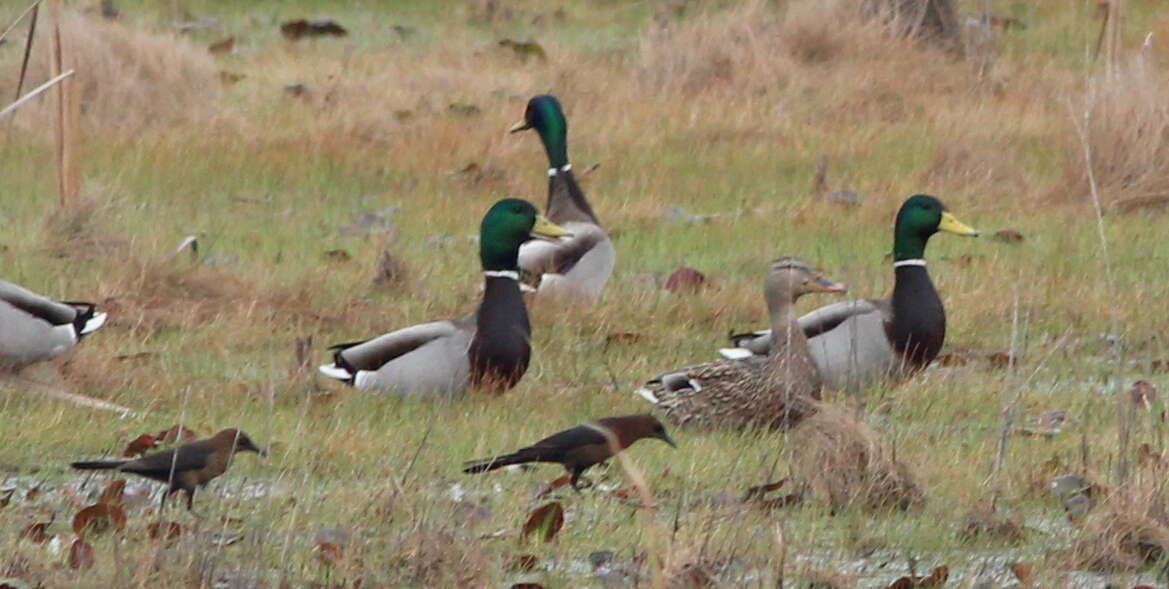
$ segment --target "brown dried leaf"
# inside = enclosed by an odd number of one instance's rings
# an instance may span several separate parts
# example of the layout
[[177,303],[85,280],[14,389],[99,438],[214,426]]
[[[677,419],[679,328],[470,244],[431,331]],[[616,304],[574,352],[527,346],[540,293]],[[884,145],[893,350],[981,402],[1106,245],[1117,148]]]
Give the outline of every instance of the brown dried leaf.
[[328,261],[338,263],[342,263],[350,261],[352,257],[345,249],[334,249],[324,252],[323,256]]
[[988,359],[992,367],[1001,369],[1009,367],[1012,362],[1017,366],[1020,361],[1018,357],[1014,357],[1008,352],[996,352],[988,355]]
[[665,289],[673,293],[684,292],[696,292],[704,286],[707,280],[704,274],[694,268],[686,267],[680,267],[671,274],[667,279],[664,286]]
[[947,353],[935,357],[935,362],[942,366],[964,366],[970,363],[970,359],[966,355],[957,353]]
[[150,523],[147,527],[149,537],[156,540],[161,539],[167,541],[173,540],[178,538],[182,535],[184,530],[180,523],[169,521],[166,522],[160,521]]
[[537,531],[544,542],[551,542],[562,528],[564,524],[564,508],[559,502],[550,502],[532,511],[522,529],[521,538],[526,538]]
[[28,490],[25,494],[25,501],[34,501],[38,499],[41,493],[41,486],[38,484]]
[[75,539],[70,548],[68,560],[69,567],[76,570],[87,570],[92,568],[95,564],[95,556],[93,547],[87,542],[81,538]]
[[1002,229],[993,234],[992,239],[1002,242],[1011,243],[1019,243],[1025,240],[1022,233],[1015,229]]
[[331,19],[316,19],[312,20],[302,19],[296,19],[282,23],[280,28],[283,36],[290,40],[297,40],[307,37],[334,36],[338,37],[347,36],[349,31]]
[[88,534],[100,535],[111,530],[122,531],[125,527],[127,519],[125,512],[120,506],[102,503],[98,503],[80,510],[73,519],[72,528],[79,537],[84,537]]
[[533,570],[539,561],[536,556],[529,554],[522,554],[512,557],[506,564],[507,570],[515,572],[527,572]]
[[0,499],[0,509],[7,507],[11,502],[11,500],[15,493],[16,489],[9,489]]
[[148,434],[142,434],[129,443],[123,451],[123,457],[141,457],[148,451],[159,445],[159,441],[154,435]]
[[1031,565],[1023,562],[1016,562],[1011,564],[1009,568],[1018,581],[1025,587],[1031,586],[1033,577],[1033,570]]
[[548,483],[541,484],[536,491],[533,498],[538,499],[545,497],[553,491],[568,484],[571,480],[571,475],[566,474]]
[[166,443],[185,442],[195,440],[198,436],[194,431],[179,424],[173,426],[154,435],[161,443]]
[[342,547],[332,542],[322,542],[317,544],[315,550],[318,561],[325,565],[333,565],[344,559],[344,551]]
[[1149,410],[1156,401],[1157,393],[1156,387],[1144,380],[1138,380],[1133,383],[1132,388],[1127,392],[1132,403],[1138,407]]
[[234,49],[236,41],[236,37],[230,37],[210,44],[208,48],[209,52],[214,55],[219,55],[230,54]]
[[39,522],[31,524],[25,527],[18,536],[18,539],[25,539],[37,544],[43,544],[49,540],[50,536],[47,532],[47,528],[52,524],[52,520],[48,522]]
[[768,493],[778,490],[788,481],[786,477],[775,482],[749,487],[746,491],[742,499],[743,502],[761,499]]
[[623,344],[625,345],[639,343],[645,337],[642,333],[627,332],[616,332],[605,335],[605,345]]
[[113,479],[109,483],[99,496],[97,503],[113,505],[122,505],[126,483],[126,479]]

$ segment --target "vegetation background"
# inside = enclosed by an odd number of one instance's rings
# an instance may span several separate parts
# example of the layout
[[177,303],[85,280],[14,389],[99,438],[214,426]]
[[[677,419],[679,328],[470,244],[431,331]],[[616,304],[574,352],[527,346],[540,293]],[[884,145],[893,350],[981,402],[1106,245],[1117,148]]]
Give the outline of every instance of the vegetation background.
[[[15,489],[0,513],[0,575],[50,586],[506,586],[523,581],[562,587],[627,583],[590,564],[589,553],[605,551],[648,586],[774,586],[779,582],[881,587],[910,572],[948,565],[952,586],[1007,586],[1026,565],[1035,587],[1130,585],[1152,579],[1168,548],[1160,400],[1134,408],[1125,392],[1136,378],[1162,386],[1166,365],[1166,218],[1157,213],[1169,198],[1169,14],[1160,0],[957,0],[955,37],[936,42],[897,34],[897,27],[843,0],[336,1],[66,0],[61,27],[66,66],[76,70],[81,193],[62,208],[57,198],[53,103],[46,94],[0,122],[0,277],[57,297],[97,301],[112,321],[65,359],[8,383],[0,393],[0,489]],[[567,508],[564,529],[550,544],[518,539],[538,485],[559,475],[555,467],[471,477],[459,473],[461,461],[505,451],[590,418],[648,410],[630,391],[658,371],[712,358],[728,331],[763,325],[760,278],[778,254],[807,257],[862,298],[884,296],[893,286],[887,258],[893,214],[907,194],[934,193],[986,239],[935,238],[930,248],[931,273],[947,304],[949,361],[894,389],[869,390],[863,400],[869,423],[921,483],[927,500],[916,510],[831,509],[814,501],[782,509],[737,502],[746,489],[787,475],[794,449],[783,434],[675,432],[679,449],[643,442],[628,454],[653,488],[656,510],[603,491],[625,484],[621,467],[596,472],[596,490],[552,493]],[[531,94],[558,94],[570,121],[570,151],[587,193],[614,236],[619,266],[601,301],[589,308],[534,304],[534,365],[520,385],[503,396],[432,405],[360,394],[312,376],[328,345],[470,310],[480,294],[474,233],[484,209],[504,195],[545,202],[545,158],[535,135],[507,135]],[[96,565],[82,576],[66,565],[70,517],[105,485],[67,470],[70,460],[120,451],[129,439],[182,422],[201,434],[236,425],[273,450],[267,461],[243,459],[196,501],[197,514],[168,513],[188,531],[173,545],[147,538],[151,513],[134,502],[127,532],[92,540]],[[1097,483],[1094,512],[1071,524],[1048,482],[1066,473]],[[27,27],[21,24],[0,47],[0,103],[15,97]],[[323,15],[349,30],[346,37],[287,40],[279,23]],[[25,89],[48,79],[50,17],[43,10]],[[47,398],[43,388],[66,390],[134,408],[128,418]],[[708,283],[695,293],[668,293],[661,284],[680,265],[702,271]],[[1017,436],[1035,415],[1066,409],[1069,421],[1058,435]],[[41,545],[20,538],[22,529],[51,517],[57,541]],[[0,25],[14,21],[26,3],[4,2]],[[837,189],[864,195],[854,207],[827,196]],[[132,480],[128,492],[142,502],[154,487]],[[174,251],[188,234],[198,236],[198,253]],[[535,556],[534,570],[514,570],[518,555]],[[812,182],[820,161],[827,162],[824,184]],[[321,542],[344,545],[322,557]]]

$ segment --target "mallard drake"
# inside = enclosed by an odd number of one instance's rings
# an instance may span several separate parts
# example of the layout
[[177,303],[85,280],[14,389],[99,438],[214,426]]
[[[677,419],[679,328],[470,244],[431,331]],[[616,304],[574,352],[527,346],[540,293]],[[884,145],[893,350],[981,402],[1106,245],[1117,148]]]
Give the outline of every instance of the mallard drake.
[[777,428],[790,427],[812,412],[812,400],[819,399],[821,384],[819,373],[807,347],[807,340],[797,323],[794,308],[796,300],[804,294],[816,292],[847,292],[844,286],[826,279],[803,260],[793,257],[782,257],[773,262],[764,281],[764,293],[770,317],[773,353],[770,357],[754,356],[741,360],[723,360],[687,367],[657,376],[635,392],[663,410],[671,421],[679,425],[743,427],[754,424]]
[[612,273],[615,265],[615,250],[609,237],[574,177],[567,155],[567,120],[557,99],[551,95],[537,95],[528,102],[523,120],[509,130],[513,133],[529,129],[536,129],[550,162],[548,197],[546,212],[548,219],[571,232],[573,237],[554,240],[535,240],[525,243],[520,249],[519,264],[527,278],[534,282],[539,293],[563,295],[591,300],[597,299]]
[[398,330],[367,341],[334,345],[334,363],[319,367],[326,376],[350,383],[358,389],[392,392],[400,396],[459,396],[470,387],[491,392],[502,392],[514,386],[522,377],[529,363],[531,330],[527,311],[520,292],[517,258],[520,245],[534,235],[554,238],[569,235],[566,230],[550,222],[529,203],[518,199],[505,199],[496,203],[484,216],[480,230],[480,255],[485,283],[481,301],[475,312],[460,318],[426,323]]
[[[841,390],[857,390],[879,379],[908,374],[925,367],[936,357],[944,342],[946,323],[944,307],[926,269],[924,251],[931,236],[940,231],[966,236],[977,236],[978,232],[956,219],[936,197],[920,194],[909,197],[900,208],[895,221],[893,250],[895,283],[891,298],[879,300],[860,300],[841,302],[816,309],[800,318],[799,324],[809,341],[809,348],[826,386]],[[767,330],[730,336],[735,347],[721,350],[723,357],[740,359],[769,353],[771,335]]]
[[7,370],[18,370],[31,364],[48,360],[72,348],[85,336],[99,329],[106,322],[107,314],[96,311],[94,303],[57,301],[37,294],[15,284],[0,280],[0,368]]

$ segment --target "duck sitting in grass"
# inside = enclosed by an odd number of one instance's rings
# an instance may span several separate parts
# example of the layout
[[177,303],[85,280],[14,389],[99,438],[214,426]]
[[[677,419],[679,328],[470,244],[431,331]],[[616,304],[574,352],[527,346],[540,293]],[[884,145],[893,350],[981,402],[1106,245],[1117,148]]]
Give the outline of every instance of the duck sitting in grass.
[[681,426],[724,427],[740,428],[755,425],[781,429],[791,427],[814,412],[813,401],[820,399],[821,379],[807,346],[807,340],[796,322],[794,307],[797,300],[805,294],[817,292],[846,293],[844,285],[826,279],[805,261],[794,257],[781,257],[773,262],[764,280],[764,293],[770,317],[773,354],[769,356],[752,356],[743,360],[723,360],[687,367],[660,375],[635,392],[661,409],[672,422]]
[[527,311],[520,292],[517,259],[521,244],[535,236],[555,238],[571,234],[544,218],[531,203],[517,199],[504,199],[492,206],[482,220],[480,231],[480,253],[485,285],[480,304],[473,314],[454,319],[425,323],[402,329],[366,341],[334,345],[334,362],[319,369],[325,375],[351,384],[361,390],[389,392],[401,396],[427,396],[458,397],[469,388],[498,394],[515,386],[525,373],[530,359],[531,330]]
[[550,162],[547,213],[549,219],[572,233],[572,237],[552,241],[536,240],[525,243],[520,249],[519,264],[528,280],[535,283],[537,292],[546,295],[563,296],[591,301],[599,297],[615,266],[615,250],[609,237],[577,182],[567,158],[567,120],[557,99],[550,95],[538,95],[529,100],[523,120],[509,130],[513,133],[529,129],[536,129]]
[[[895,282],[891,298],[878,300],[860,300],[838,303],[819,308],[800,318],[799,322],[825,385],[834,389],[855,391],[881,379],[904,376],[925,367],[938,355],[945,338],[946,317],[943,305],[926,269],[924,253],[929,238],[939,231],[975,237],[979,233],[956,219],[936,197],[916,194],[904,202],[895,219],[893,248]],[[730,336],[735,347],[721,350],[723,357],[740,359],[769,354],[771,347],[770,331],[766,330]]]
[[74,347],[85,336],[99,329],[106,322],[106,313],[97,312],[94,303],[56,301],[37,294],[10,282],[0,281],[0,370],[16,371],[32,364],[49,360]]

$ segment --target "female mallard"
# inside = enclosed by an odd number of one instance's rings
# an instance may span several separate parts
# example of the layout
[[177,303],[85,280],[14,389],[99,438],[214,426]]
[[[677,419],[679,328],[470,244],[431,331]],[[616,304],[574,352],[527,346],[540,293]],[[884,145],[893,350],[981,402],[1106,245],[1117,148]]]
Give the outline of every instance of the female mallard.
[[820,397],[821,379],[807,346],[807,340],[796,322],[793,305],[800,296],[814,292],[846,292],[845,286],[826,279],[798,257],[782,257],[773,262],[764,282],[764,293],[770,317],[773,353],[769,357],[753,356],[743,360],[722,360],[688,367],[658,376],[636,392],[665,411],[670,420],[679,425],[742,427],[755,424],[776,428],[791,427],[813,412],[812,401]]
[[105,313],[97,312],[93,303],[56,301],[39,295],[12,283],[0,281],[0,370],[18,370],[30,364],[48,360],[74,347],[82,337],[100,328],[107,318]]
[[564,229],[547,221],[530,203],[517,199],[505,199],[496,203],[484,216],[480,230],[480,255],[485,283],[481,302],[474,313],[460,318],[426,323],[398,330],[367,341],[334,345],[334,363],[319,368],[324,375],[347,382],[362,390],[388,391],[403,396],[459,396],[469,387],[494,392],[502,392],[514,386],[524,374],[529,363],[531,330],[525,305],[519,289],[517,258],[520,245],[535,235],[554,237],[569,235]]
[[598,297],[613,271],[615,264],[615,248],[575,179],[567,157],[567,121],[559,103],[553,95],[537,95],[529,101],[522,121],[511,128],[511,133],[534,128],[540,137],[550,161],[548,199],[546,210],[548,219],[571,232],[573,237],[551,241],[535,240],[525,243],[520,249],[519,264],[526,276],[538,283],[537,292],[555,295],[567,295],[593,301]]
[[[928,365],[937,355],[944,341],[946,322],[944,307],[926,270],[924,251],[929,238],[939,231],[977,237],[978,232],[957,220],[936,197],[916,194],[906,200],[897,214],[894,230],[894,290],[890,299],[848,301],[822,307],[800,318],[799,324],[809,341],[809,348],[826,386],[843,390],[856,390],[876,380],[911,373]],[[731,336],[735,348],[720,350],[724,357],[741,358],[769,354],[770,335],[767,330]]]

